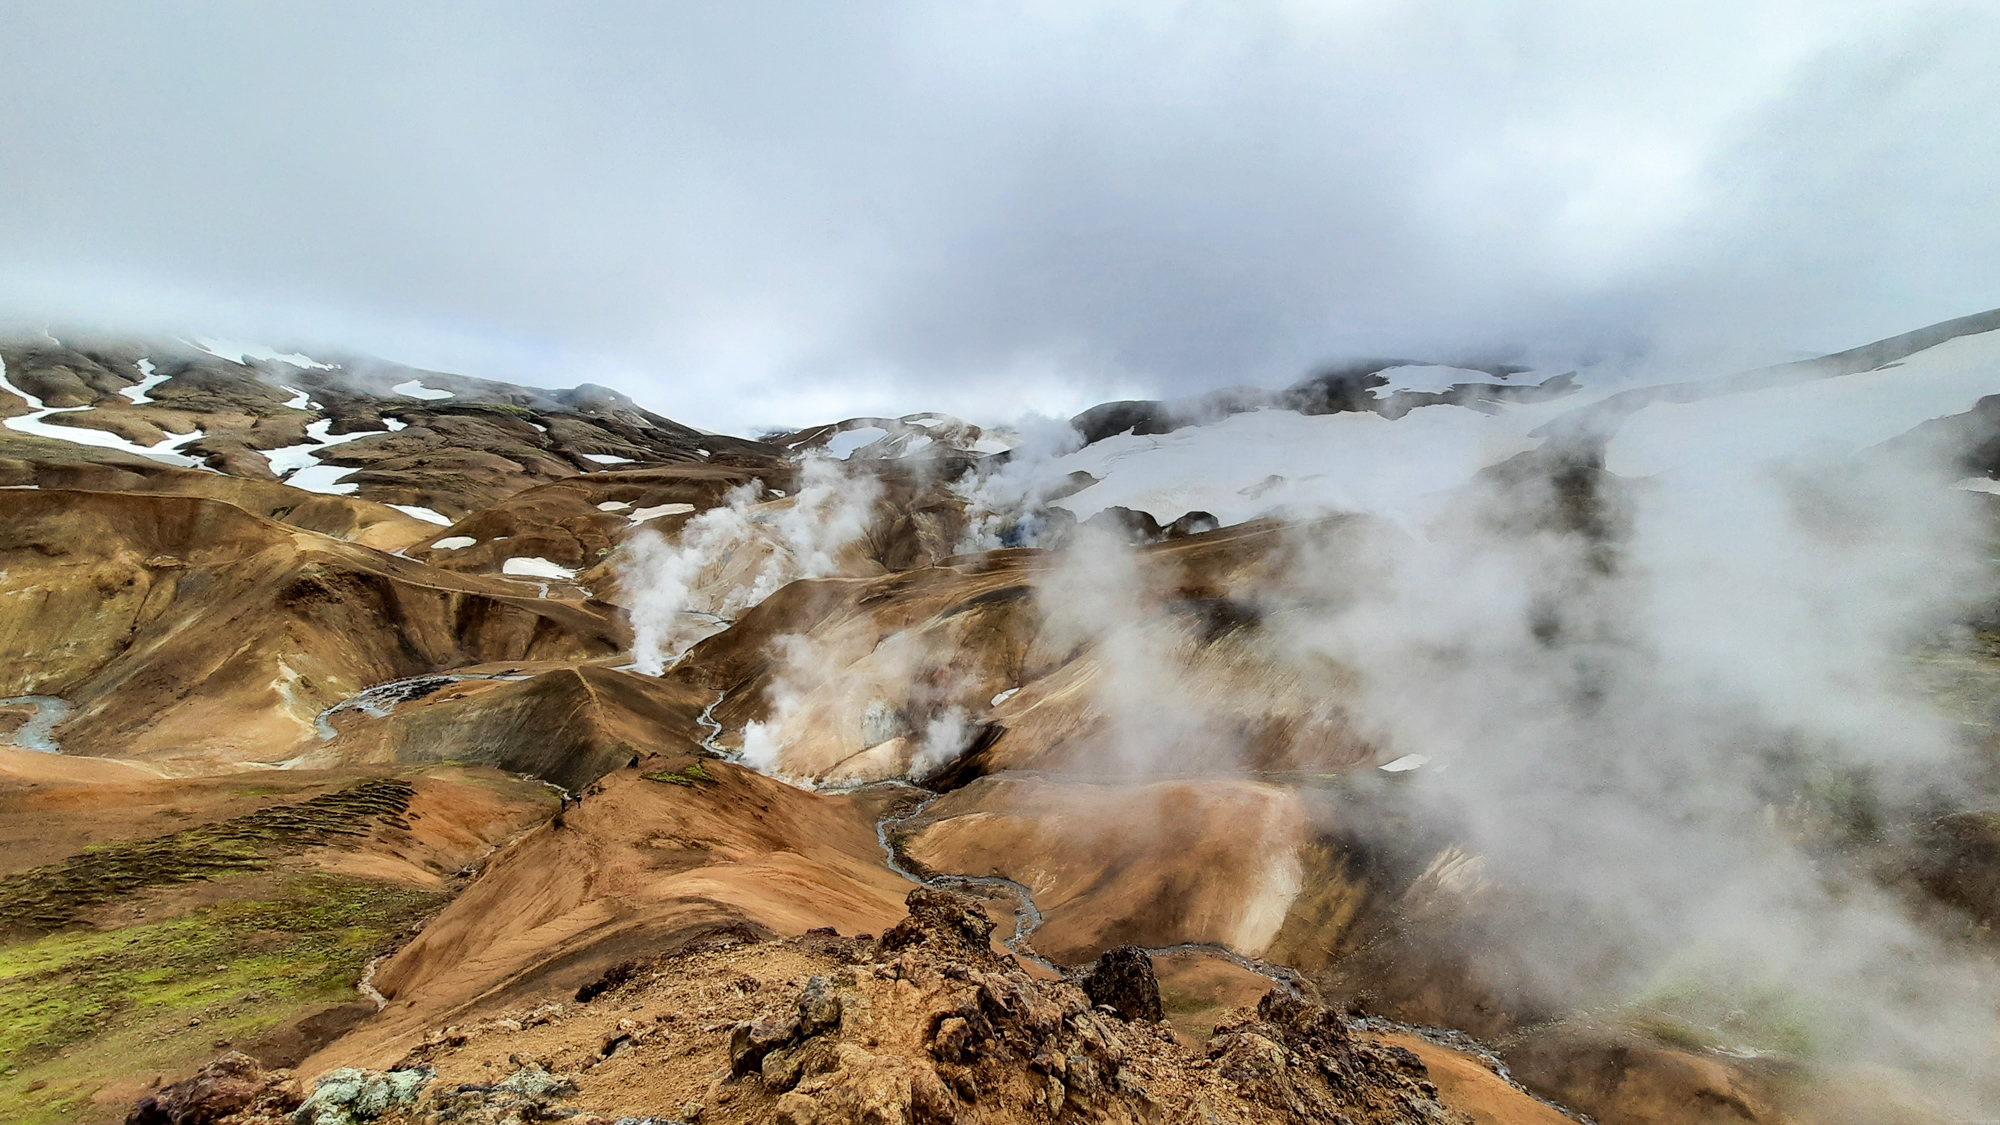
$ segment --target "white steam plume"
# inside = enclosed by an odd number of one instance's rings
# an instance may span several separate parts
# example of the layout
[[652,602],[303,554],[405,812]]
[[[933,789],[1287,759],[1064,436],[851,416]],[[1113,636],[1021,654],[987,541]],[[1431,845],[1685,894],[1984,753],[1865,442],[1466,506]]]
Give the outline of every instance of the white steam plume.
[[843,552],[865,536],[880,489],[874,478],[827,458],[811,456],[802,463],[796,496],[761,504],[762,482],[752,481],[729,492],[724,504],[695,515],[672,541],[649,529],[642,531],[627,544],[619,571],[634,629],[634,662],[642,673],[658,675],[690,646],[794,580],[839,573]]
[[[1285,596],[1261,608],[1291,662],[1333,659],[1359,677],[1344,705],[1385,761],[1411,753],[1431,759],[1410,790],[1456,828],[1512,907],[1498,924],[1540,1001],[1601,1012],[1658,1004],[1730,1048],[1791,1050],[1834,1069],[1888,1067],[1961,1113],[2000,1106],[2000,975],[1989,955],[1962,950],[1912,914],[1903,886],[1878,874],[1906,840],[1848,841],[1838,834],[1892,831],[1843,819],[1911,824],[1923,809],[1966,807],[1969,740],[1915,682],[1925,656],[1965,640],[1957,624],[1993,585],[1980,498],[1951,489],[1947,450],[1819,450],[1715,463],[1632,482],[1596,473],[1596,511],[1566,483],[1478,481],[1394,526],[1375,522],[1360,554],[1314,556],[1325,541],[1300,533]],[[1082,528],[1041,592],[1049,635],[1094,646],[1103,761],[1128,774],[1182,769],[1189,741],[1209,740],[1211,769],[1234,769],[1233,746],[1192,713],[1130,550]]]
[[[1587,1008],[1676,993],[1677,1014],[1744,1049],[1768,1047],[1776,1025],[1793,1029],[1790,1045],[1830,1064],[1890,1064],[1966,1109],[1994,1103],[2000,976],[1986,960],[1957,953],[1921,928],[1857,861],[1843,862],[1799,802],[1838,788],[1891,808],[1958,796],[1962,750],[1947,719],[1923,703],[1912,683],[1912,652],[1948,640],[1973,595],[1991,584],[1974,532],[1981,520],[1943,472],[1905,460],[1806,457],[1779,463],[1714,467],[1605,488],[1629,530],[1601,541],[1555,519],[1558,496],[1482,485],[1414,536],[1382,534],[1374,544],[1377,585],[1357,588],[1349,572],[1324,571],[1319,580],[1354,602],[1344,612],[1287,618],[1300,651],[1330,654],[1360,674],[1356,716],[1390,754],[1422,753],[1446,768],[1418,779],[1530,907],[1504,920],[1543,997]],[[1746,1031],[1718,1014],[1760,1008]]]

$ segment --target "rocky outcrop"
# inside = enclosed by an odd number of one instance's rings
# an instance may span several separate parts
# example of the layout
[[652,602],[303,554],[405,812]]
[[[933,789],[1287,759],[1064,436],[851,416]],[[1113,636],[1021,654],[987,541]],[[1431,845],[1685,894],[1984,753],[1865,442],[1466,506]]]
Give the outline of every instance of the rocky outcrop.
[[1094,1004],[1110,1008],[1127,1020],[1160,1021],[1163,1017],[1158,979],[1148,954],[1137,946],[1123,945],[1103,953],[1081,983],[1084,990]]
[[[407,1094],[380,1112],[384,1125],[500,1125],[561,1119],[581,1125],[778,1122],[793,1125],[1023,1125],[1055,1122],[1190,1125],[1222,1120],[1247,1125],[1468,1125],[1470,1119],[1449,1105],[1417,1055],[1350,1029],[1339,1013],[1278,988],[1253,1007],[1234,1009],[1206,1042],[1192,1042],[1161,1020],[1125,1017],[1070,981],[1035,978],[995,947],[979,901],[924,887],[907,895],[908,915],[878,940],[820,929],[783,941],[720,931],[668,954],[630,960],[597,980],[587,1002],[540,1003],[433,1030],[384,1073],[338,1069],[320,1084],[307,1108],[357,1106],[395,1080]],[[1509,1087],[1488,1085],[1482,1121],[1543,1121],[1535,1102]],[[1129,986],[1143,975],[1128,953],[1108,959]],[[230,1125],[278,1125],[276,1119],[244,1118]]]
[[252,1057],[232,1051],[203,1066],[194,1076],[142,1098],[128,1114],[125,1125],[220,1125],[225,1122],[262,1118],[286,1119],[303,1098],[289,1071],[265,1071]]

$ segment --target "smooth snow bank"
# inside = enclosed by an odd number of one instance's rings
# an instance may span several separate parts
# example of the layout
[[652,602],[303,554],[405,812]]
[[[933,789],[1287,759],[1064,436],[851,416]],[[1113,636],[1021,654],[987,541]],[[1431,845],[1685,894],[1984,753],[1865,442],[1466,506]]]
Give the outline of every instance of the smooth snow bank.
[[1954,487],[1961,490],[1979,492],[1996,495],[2000,495],[2000,480],[1995,480],[1983,477],[1970,477],[1956,482]]
[[340,478],[357,470],[353,468],[320,464],[317,455],[331,447],[361,438],[379,434],[385,431],[362,431],[339,435],[330,434],[333,419],[322,419],[307,425],[308,442],[263,451],[271,471],[287,484],[304,490],[327,494],[341,495],[353,493],[359,485],[340,483]]
[[7,378],[4,360],[0,360],[0,387],[21,398],[30,408],[30,414],[4,419],[6,427],[25,434],[83,445],[122,451],[189,468],[204,468],[200,460],[175,451],[180,447],[206,437],[205,432],[199,429],[184,435],[170,434],[152,446],[143,446],[112,432],[90,428],[54,425],[44,420],[57,414],[89,410],[91,406],[60,408],[46,406],[43,401],[15,385]]
[[151,389],[168,380],[172,376],[156,373],[151,360],[142,358],[135,365],[141,375],[141,381],[133,386],[120,389],[120,393],[136,405],[150,404],[155,401],[149,393]]
[[2000,331],[1957,337],[1877,370],[1680,404],[1652,403],[1627,418],[1607,448],[1606,469],[1624,477],[1643,477],[1680,469],[1770,461],[1810,449],[1852,452],[1889,440],[1928,420],[1967,412],[1979,398],[2000,392]]
[[887,429],[871,426],[842,431],[834,435],[824,447],[827,454],[837,459],[845,460],[857,451],[887,436]]
[[1384,369],[1378,374],[1389,380],[1386,385],[1371,389],[1374,398],[1385,398],[1399,391],[1438,393],[1450,390],[1454,385],[1478,383],[1497,384],[1511,384],[1518,381],[1505,379],[1487,372],[1439,365],[1408,365]]
[[347,482],[341,479],[360,470],[352,467],[333,465],[314,464],[291,473],[283,479],[285,484],[307,491],[330,495],[348,495],[357,491],[359,482]]
[[1420,769],[1429,764],[1432,760],[1429,756],[1418,753],[1413,753],[1401,756],[1378,767],[1381,772],[1396,773],[1408,772]]
[[284,407],[292,409],[305,409],[313,405],[308,392],[287,386],[282,386],[282,389],[292,392],[294,397],[283,403]]
[[411,380],[392,386],[392,393],[422,400],[440,400],[456,397],[452,392],[425,387],[420,380]]
[[478,541],[474,538],[469,536],[452,536],[439,539],[431,544],[432,549],[447,550],[454,550],[472,546]]
[[251,359],[285,363],[303,369],[336,370],[338,365],[319,362],[299,353],[279,353],[267,347],[218,338],[197,338],[188,342],[205,353],[239,364],[245,364]]
[[[1541,444],[1531,430],[1622,388],[1593,385],[1585,392],[1542,403],[1508,404],[1491,414],[1450,405],[1423,406],[1394,421],[1369,412],[1308,416],[1276,409],[1249,412],[1159,435],[1120,434],[1050,460],[1042,471],[1052,480],[1080,469],[1100,482],[1054,503],[1084,520],[1114,505],[1145,512],[1163,524],[1191,511],[1209,511],[1225,526],[1270,513],[1320,511],[1368,512],[1393,518],[1419,511],[1423,499],[1459,487],[1481,470]],[[1877,370],[1679,404],[1654,402],[1629,415],[1607,445],[1606,468],[1624,477],[1643,477],[1678,469],[1772,460],[1810,449],[1855,451],[1886,441],[1934,418],[1964,413],[1985,395],[2000,393],[2000,331],[1955,338]],[[1444,380],[1470,381],[1456,368],[1401,368],[1391,385],[1412,390]]]
[[1394,421],[1369,412],[1308,416],[1285,410],[1260,410],[1159,435],[1118,434],[1051,461],[1055,473],[1087,472],[1100,482],[1054,503],[1084,520],[1113,505],[1144,512],[1164,524],[1190,511],[1208,511],[1226,526],[1284,509],[1395,513],[1422,497],[1460,486],[1480,470],[1538,445],[1527,433],[1547,417],[1546,411],[1506,411],[1494,416],[1452,405],[1422,407]]
[[624,501],[608,501],[595,505],[600,512],[617,512],[626,510],[631,508],[631,503]]
[[448,527],[453,521],[443,515],[428,507],[392,504],[387,506],[424,521]]
[[504,560],[501,573],[512,576],[542,578],[569,579],[574,577],[575,571],[561,566],[541,557],[515,557]]
[[320,419],[307,426],[308,442],[262,451],[270,468],[284,483],[303,490],[332,495],[346,495],[357,491],[358,483],[341,483],[341,478],[359,470],[355,468],[323,464],[318,461],[319,455],[331,447],[362,438],[397,432],[408,425],[397,419],[384,418],[386,430],[353,432],[339,435],[330,434],[333,419]]
[[612,455],[583,453],[578,455],[584,458],[600,464],[620,464],[635,463],[635,459]]
[[631,523],[642,523],[659,517],[690,513],[695,510],[695,505],[687,503],[670,503],[656,506],[640,508],[630,513],[628,518]]

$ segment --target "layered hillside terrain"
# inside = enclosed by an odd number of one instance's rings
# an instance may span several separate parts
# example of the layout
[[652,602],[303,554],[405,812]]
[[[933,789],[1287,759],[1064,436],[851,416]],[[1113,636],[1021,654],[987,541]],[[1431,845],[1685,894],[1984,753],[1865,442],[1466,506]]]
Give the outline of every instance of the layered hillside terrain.
[[985,428],[940,414],[851,419],[751,439],[699,432],[599,386],[552,392],[336,355],[200,341],[28,337],[0,345],[0,895],[0,1116],[10,1121],[935,1121],[1938,1122],[1999,1108],[2000,632],[1992,559],[2000,490],[2000,315],[1986,313],[1784,368],[1635,388],[1574,373],[1380,359],[1326,369],[1281,392],[1239,388],[1187,402],[1113,402],[1051,427]]

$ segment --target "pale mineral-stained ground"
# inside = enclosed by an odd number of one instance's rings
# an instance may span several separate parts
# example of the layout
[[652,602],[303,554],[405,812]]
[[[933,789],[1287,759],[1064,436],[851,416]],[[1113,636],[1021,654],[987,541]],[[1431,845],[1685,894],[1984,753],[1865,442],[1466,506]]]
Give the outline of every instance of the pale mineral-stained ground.
[[[1659,554],[1636,517],[1671,473],[1810,456],[1866,467],[1917,447],[1945,458],[1934,493],[1968,541],[1991,535],[2000,439],[2000,317],[1988,313],[1816,361],[1661,389],[1600,388],[1562,373],[1415,364],[1333,372],[1262,397],[1096,407],[1054,453],[1014,450],[1018,435],[932,414],[843,420],[755,440],[697,432],[600,387],[545,391],[349,357],[48,335],[0,346],[0,1121],[590,1121],[1711,1123],[1949,1121],[1987,1095],[1996,1024],[1944,1020],[1876,1053],[1837,1011],[1791,1007],[1768,980],[1719,1000],[1692,968],[1632,981],[1616,965],[1564,966],[1561,910],[1576,909],[1578,961],[1607,955],[1581,933],[1599,902],[1550,904],[1494,842],[1537,833],[1442,801],[1495,782],[1412,668],[1480,658],[1481,634],[1328,633],[1380,598],[1484,591],[1477,565],[1412,577],[1390,565],[1442,518],[1512,546],[1564,543],[1591,598]],[[1989,927],[2000,912],[2000,799],[1993,726],[2000,707],[1999,583],[1969,569],[1957,628],[1906,643],[1894,687],[1948,730],[1950,785],[1896,787],[1849,770],[1761,770],[1730,831],[1787,859],[1756,868],[1867,889],[1977,997],[2000,975]],[[1085,988],[1120,949],[1158,1010],[1101,1002]],[[1522,606],[1543,651],[1581,653],[1587,622]],[[1836,530],[1857,491],[1795,505]],[[1550,757],[1552,793],[1595,760]],[[1479,673],[1508,684],[1534,646]]]

